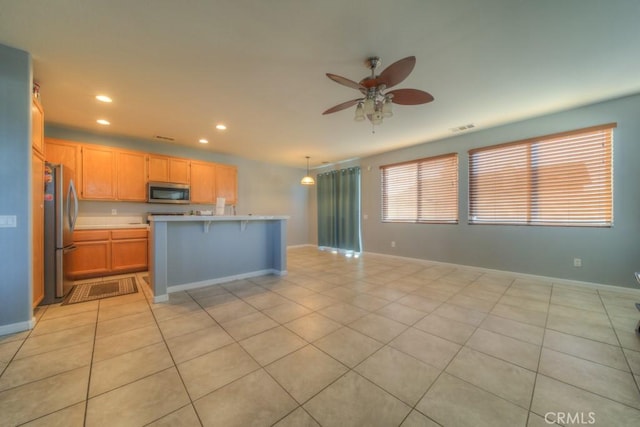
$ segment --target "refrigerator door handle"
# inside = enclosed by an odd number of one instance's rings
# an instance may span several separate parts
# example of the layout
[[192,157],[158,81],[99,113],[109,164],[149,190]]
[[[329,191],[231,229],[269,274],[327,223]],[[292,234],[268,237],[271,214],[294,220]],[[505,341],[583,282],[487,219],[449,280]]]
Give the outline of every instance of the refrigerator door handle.
[[[78,201],[77,194],[73,180],[69,180],[69,193],[67,199],[67,210],[69,217],[69,222],[71,231],[75,230],[75,227],[78,215]],[[72,212],[69,205],[73,197],[74,209],[72,214]]]

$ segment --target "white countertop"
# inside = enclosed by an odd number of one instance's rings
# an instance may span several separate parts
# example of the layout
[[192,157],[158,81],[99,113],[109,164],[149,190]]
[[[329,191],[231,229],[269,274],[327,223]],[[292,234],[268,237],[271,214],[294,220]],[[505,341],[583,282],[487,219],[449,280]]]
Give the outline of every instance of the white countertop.
[[76,225],[75,230],[81,230],[104,229],[147,229],[149,228],[148,224],[137,223],[135,224],[98,224],[80,225]]
[[143,220],[143,216],[79,216],[75,225],[75,230],[109,229],[134,229],[138,228],[149,229],[148,224]]
[[187,222],[210,221],[254,221],[277,220],[288,220],[290,216],[276,215],[272,216],[262,215],[252,215],[218,216],[183,215],[185,216],[177,215],[151,215],[147,218],[151,222]]

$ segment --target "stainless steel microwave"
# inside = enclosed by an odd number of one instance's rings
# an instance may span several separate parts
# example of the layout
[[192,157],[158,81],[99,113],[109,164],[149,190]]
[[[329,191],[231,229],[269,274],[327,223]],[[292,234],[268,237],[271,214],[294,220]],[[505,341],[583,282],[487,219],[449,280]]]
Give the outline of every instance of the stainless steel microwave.
[[190,186],[186,184],[166,183],[160,182],[148,182],[148,197],[147,201],[151,203],[190,204]]

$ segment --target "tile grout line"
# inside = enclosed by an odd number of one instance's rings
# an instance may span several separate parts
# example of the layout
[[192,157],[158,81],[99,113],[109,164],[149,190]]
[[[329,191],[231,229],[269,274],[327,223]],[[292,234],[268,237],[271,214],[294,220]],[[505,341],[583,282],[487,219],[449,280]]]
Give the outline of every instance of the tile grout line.
[[[303,410],[308,414],[308,413],[296,399],[290,394],[288,390],[281,385],[271,374],[267,369],[258,362],[252,354],[245,350],[238,340],[225,329],[220,323],[215,320],[212,315],[205,310],[193,296],[189,294],[189,295],[216,323],[221,328],[234,340],[234,342],[219,348],[223,348],[234,344],[238,345],[256,364],[258,368],[247,373],[239,377],[228,383],[221,386],[216,389],[209,392],[199,398],[200,399],[205,397],[250,375],[261,370],[271,378],[292,400],[297,406],[287,413],[284,416],[277,420],[271,425],[274,425],[295,411],[299,408]],[[272,319],[275,322],[279,324],[276,327],[268,329],[257,334],[252,335],[242,339],[247,339],[260,334],[279,327],[283,327],[285,326],[276,321]],[[271,364],[299,350],[297,349],[269,363]],[[268,317],[266,314],[254,307],[260,313]],[[203,424],[197,411],[195,411],[198,416],[199,421]],[[301,337],[308,345],[312,344],[307,341]],[[184,385],[187,390],[186,385],[182,379],[182,376],[180,375],[182,381]],[[245,300],[239,297],[238,298],[248,304]],[[311,418],[315,420],[310,413],[309,415]],[[263,288],[268,291],[273,292],[273,291]],[[285,329],[290,330],[286,326]],[[188,392],[190,399],[192,398]],[[290,332],[295,334],[295,332],[291,331]],[[302,347],[303,349],[306,345]],[[217,349],[212,351],[219,350]],[[238,296],[234,294],[234,296]],[[173,361],[173,355],[172,358]],[[192,403],[193,406],[193,400]]]
[[[629,371],[638,391],[640,392],[640,383],[636,377],[630,363],[627,355],[624,351],[624,347],[621,342],[619,334],[614,325],[610,315],[607,307],[603,300],[599,290],[596,290],[597,293],[603,306],[611,327],[615,335],[619,345],[621,351],[629,369]],[[635,335],[638,336],[638,334]]]
[[543,334],[538,355],[538,362],[536,368],[533,385],[529,402],[527,417],[527,426],[531,417],[532,409],[533,402],[536,390],[538,375],[540,375],[540,368],[542,357],[542,352],[544,348],[544,342],[546,335],[548,321],[550,313],[551,306],[551,302],[553,295],[553,284],[550,291],[549,298],[547,305],[547,312],[545,318],[545,324],[543,328]]
[[[465,343],[461,345],[457,343],[460,347],[456,352],[451,358],[445,367],[444,367],[425,391],[419,398],[413,406],[411,411],[407,415],[405,418],[406,419],[414,410],[425,416],[431,420],[432,419],[429,415],[424,413],[420,411],[417,407],[420,403],[426,396],[433,387],[438,381],[444,372],[451,375],[460,380],[472,385],[472,386],[489,393],[497,397],[502,400],[513,403],[501,397],[494,394],[494,393],[472,384],[467,381],[449,373],[445,371],[449,366],[466,346],[466,344],[473,334],[471,334]],[[474,324],[475,328],[474,333],[479,329],[479,325],[475,326]],[[450,298],[456,295],[457,293],[450,297]]]
[[84,416],[84,425],[87,425],[88,411],[90,396],[91,381],[92,377],[93,364],[93,360],[95,353],[95,349],[97,336],[99,313],[100,311],[101,301],[98,301],[98,307],[95,314],[96,318],[95,323],[95,327],[93,337],[93,341],[90,361],[89,362],[89,371],[87,381],[87,388],[85,401]]
[[[201,418],[198,412],[195,407],[194,402],[189,392],[183,377],[173,356],[168,345],[167,340],[154,311],[151,303],[145,294],[145,298],[149,307],[149,309],[157,327],[160,334],[166,350],[170,357],[174,368],[180,379],[182,385],[197,418],[201,426],[205,426],[204,425]],[[155,420],[151,421],[152,422],[159,420],[165,417],[171,413],[175,412],[182,408],[179,408],[174,411],[163,415]],[[187,292],[185,292],[193,301],[198,302]]]

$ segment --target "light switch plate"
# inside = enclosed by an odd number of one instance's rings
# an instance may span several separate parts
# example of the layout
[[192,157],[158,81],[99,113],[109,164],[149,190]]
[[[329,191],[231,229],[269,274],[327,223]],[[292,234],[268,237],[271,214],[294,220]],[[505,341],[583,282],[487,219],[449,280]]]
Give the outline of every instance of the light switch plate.
[[1,216],[0,217],[0,228],[16,228],[17,226],[17,216],[13,215],[3,215]]

